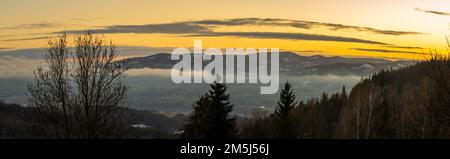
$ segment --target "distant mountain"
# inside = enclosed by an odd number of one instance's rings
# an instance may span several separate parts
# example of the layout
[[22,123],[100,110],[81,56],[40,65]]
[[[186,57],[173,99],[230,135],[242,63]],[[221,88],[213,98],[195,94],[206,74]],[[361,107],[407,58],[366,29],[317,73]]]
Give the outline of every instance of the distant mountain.
[[[351,75],[366,76],[377,72],[382,69],[396,69],[410,65],[414,63],[413,61],[393,61],[371,58],[351,58],[335,56],[331,57],[327,57],[318,55],[310,56],[304,56],[291,52],[280,52],[280,72],[292,75],[323,75],[327,74],[344,75]],[[130,68],[152,68],[169,69],[179,61],[170,60],[170,53],[157,53],[160,52],[165,52],[171,48],[157,48],[135,47],[118,47],[118,51],[123,55],[130,56],[138,56],[149,55],[149,56],[129,58]],[[45,48],[35,48],[31,49],[25,49],[0,51],[0,57],[10,56],[11,57],[23,57],[33,59],[42,59],[42,54],[45,50]]]
[[[146,47],[126,46],[117,46],[116,51],[117,52],[119,56],[139,56],[152,55],[157,54],[163,52],[169,52],[174,49],[173,48],[161,47]],[[16,49],[0,50],[0,58],[3,57],[22,57],[30,59],[43,59],[43,53],[45,53],[46,49],[47,48],[30,48],[26,49]],[[68,49],[73,51],[73,47],[68,47],[70,48]]]
[[[341,75],[351,75],[366,76],[377,72],[382,69],[398,69],[415,63],[412,61],[391,61],[382,59],[366,58],[349,58],[336,56],[332,57],[327,57],[318,55],[312,56],[304,56],[289,52],[280,52],[280,73],[283,73],[291,75],[324,75],[328,74]],[[136,57],[127,59],[129,63],[130,68],[134,69],[141,68],[148,68],[169,69],[179,61],[170,61],[170,54],[163,53],[142,57]],[[204,61],[204,65],[208,64],[208,61]]]

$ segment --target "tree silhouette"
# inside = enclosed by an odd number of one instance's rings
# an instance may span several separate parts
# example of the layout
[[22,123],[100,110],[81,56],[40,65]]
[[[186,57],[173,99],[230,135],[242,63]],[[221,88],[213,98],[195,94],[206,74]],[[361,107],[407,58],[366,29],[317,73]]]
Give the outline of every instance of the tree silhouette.
[[344,102],[346,102],[348,97],[347,94],[346,88],[347,87],[343,86],[341,92],[340,97],[341,95],[341,100],[342,104],[341,102],[342,105],[346,103]]
[[185,129],[182,135],[183,138],[192,138],[221,139],[230,138],[234,137],[236,133],[235,125],[235,119],[229,117],[229,113],[233,110],[233,106],[230,102],[230,95],[226,92],[227,88],[224,84],[216,82],[210,85],[211,89],[208,93],[200,97],[200,98],[193,106],[194,110],[189,118],[189,122],[185,125]]
[[291,85],[289,82],[286,82],[280,94],[280,98],[275,109],[274,117],[278,124],[278,137],[281,138],[296,138],[293,127],[294,125],[290,117],[293,108],[297,105],[297,101]]
[[29,83],[28,88],[29,101],[31,105],[37,109],[39,113],[36,114],[32,117],[37,121],[41,121],[47,124],[33,125],[33,130],[45,137],[82,138],[111,138],[123,136],[128,130],[131,120],[123,115],[120,106],[124,101],[127,91],[127,87],[123,84],[122,73],[127,69],[125,62],[116,61],[116,54],[114,44],[106,45],[102,37],[94,36],[92,31],[87,31],[85,34],[79,35],[75,38],[75,46],[73,50],[68,47],[65,33],[55,40],[49,40],[49,45],[44,56],[47,67],[39,67],[35,73],[35,78],[33,82]]

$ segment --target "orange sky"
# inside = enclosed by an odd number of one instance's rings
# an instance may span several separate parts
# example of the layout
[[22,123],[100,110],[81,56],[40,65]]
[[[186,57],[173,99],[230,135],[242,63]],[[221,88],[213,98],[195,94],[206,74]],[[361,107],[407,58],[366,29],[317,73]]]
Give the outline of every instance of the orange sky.
[[[113,0],[98,0],[94,2],[87,0],[60,1],[56,0],[0,0],[0,50],[46,47],[46,37],[54,36],[54,32],[66,31],[71,32],[87,29],[93,29],[105,33],[107,38],[113,40],[116,45],[125,46],[168,47],[192,47],[194,38],[203,40],[203,46],[220,48],[233,47],[279,48],[305,54],[314,54],[367,57],[398,58],[416,59],[422,56],[416,53],[426,52],[431,49],[445,50],[445,35],[449,35],[450,9],[450,0],[312,0],[227,0],[220,1],[198,0],[189,1],[181,0],[131,0],[127,1]],[[214,20],[214,23],[205,20]],[[194,27],[190,29],[185,27]]]

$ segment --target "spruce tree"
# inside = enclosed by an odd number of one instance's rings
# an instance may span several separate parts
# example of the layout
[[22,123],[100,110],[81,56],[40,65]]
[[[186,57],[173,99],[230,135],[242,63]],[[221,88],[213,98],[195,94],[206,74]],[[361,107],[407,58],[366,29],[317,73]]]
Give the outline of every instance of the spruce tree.
[[194,110],[189,119],[189,122],[185,126],[185,130],[182,136],[183,138],[210,139],[221,139],[230,138],[234,137],[236,132],[235,127],[235,119],[229,117],[229,113],[233,110],[233,106],[230,102],[230,96],[227,92],[227,88],[224,84],[215,82],[209,86],[212,88],[208,92],[208,93],[201,97],[199,101],[194,104]]
[[277,123],[278,129],[278,138],[296,138],[295,132],[293,127],[294,125],[291,119],[290,115],[297,102],[295,95],[295,93],[293,92],[291,84],[288,82],[286,82],[280,94],[280,98],[278,102],[276,107],[274,116]]
[[189,121],[184,127],[184,132],[181,137],[184,138],[201,139],[206,138],[206,135],[209,128],[209,125],[212,125],[212,122],[209,120],[204,120],[207,119],[207,118],[210,102],[208,98],[208,94],[207,94],[200,96],[200,99],[193,104],[193,112],[189,117]]

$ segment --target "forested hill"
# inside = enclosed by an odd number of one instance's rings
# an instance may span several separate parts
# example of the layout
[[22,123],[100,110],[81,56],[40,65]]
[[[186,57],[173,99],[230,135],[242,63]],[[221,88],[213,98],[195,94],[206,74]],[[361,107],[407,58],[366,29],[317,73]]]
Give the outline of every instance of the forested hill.
[[[321,97],[299,102],[290,112],[291,123],[292,127],[289,131],[294,134],[289,135],[298,138],[355,138],[359,139],[368,138],[450,138],[450,61],[448,57],[435,57],[398,70],[383,70],[362,80],[347,94],[344,88],[341,93],[328,94],[324,93]],[[277,138],[277,132],[280,124],[275,113],[264,117],[261,112],[254,112],[242,127],[242,137],[247,138]]]
[[342,137],[349,138],[355,137],[364,138],[384,138],[388,137],[403,138],[421,138],[444,137],[450,137],[450,68],[450,62],[448,58],[441,58],[437,57],[400,70],[382,71],[362,81],[353,88],[349,96],[348,102],[343,107],[337,135]]

